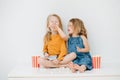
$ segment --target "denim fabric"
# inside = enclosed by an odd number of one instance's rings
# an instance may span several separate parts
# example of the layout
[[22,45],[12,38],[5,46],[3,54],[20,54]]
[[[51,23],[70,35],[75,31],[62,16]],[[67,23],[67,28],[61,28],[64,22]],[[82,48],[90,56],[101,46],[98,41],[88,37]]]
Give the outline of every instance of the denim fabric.
[[91,56],[89,52],[78,52],[76,46],[78,46],[80,48],[84,48],[84,46],[83,41],[81,37],[70,37],[68,40],[68,44],[67,42],[68,46],[68,51],[69,55],[71,52],[75,52],[77,56],[76,59],[73,60],[73,63],[80,65],[85,65],[87,68],[87,70],[91,70],[92,68],[92,60]]

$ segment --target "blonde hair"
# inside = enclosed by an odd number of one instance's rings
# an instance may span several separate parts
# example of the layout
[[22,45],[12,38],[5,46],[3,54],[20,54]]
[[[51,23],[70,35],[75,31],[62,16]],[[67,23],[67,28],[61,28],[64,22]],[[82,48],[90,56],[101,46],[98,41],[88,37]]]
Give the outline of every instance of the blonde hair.
[[49,40],[50,42],[51,38],[51,34],[49,27],[48,28],[49,25],[49,20],[51,16],[53,16],[57,18],[59,22],[59,26],[61,29],[62,30],[63,30],[62,23],[60,17],[56,14],[52,14],[48,16],[47,19],[47,28],[48,30],[49,29],[48,31],[47,29],[47,31],[44,37],[44,43],[47,44]]
[[[84,35],[87,39],[87,34],[83,21],[77,18],[73,18],[68,21],[71,22],[73,25],[75,32],[79,35]],[[70,36],[71,36],[71,35],[70,34]]]

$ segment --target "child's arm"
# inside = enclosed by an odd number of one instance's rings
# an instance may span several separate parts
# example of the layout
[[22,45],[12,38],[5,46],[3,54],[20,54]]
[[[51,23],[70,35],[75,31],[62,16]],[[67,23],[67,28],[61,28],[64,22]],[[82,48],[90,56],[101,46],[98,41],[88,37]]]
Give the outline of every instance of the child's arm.
[[48,51],[47,46],[44,42],[43,51],[45,53]]
[[57,30],[61,37],[62,38],[66,41],[68,40],[68,36],[57,26],[56,25]]
[[47,46],[44,42],[43,50],[45,58],[46,57],[48,57],[50,55],[46,52],[48,52]]
[[83,40],[84,48],[79,48],[77,45],[77,51],[80,52],[89,52],[90,49],[89,48],[88,42],[86,37],[85,36],[81,36],[81,37]]
[[58,59],[59,61],[63,60],[64,57],[67,53],[67,49],[65,41],[63,41],[61,45],[60,53],[58,57]]

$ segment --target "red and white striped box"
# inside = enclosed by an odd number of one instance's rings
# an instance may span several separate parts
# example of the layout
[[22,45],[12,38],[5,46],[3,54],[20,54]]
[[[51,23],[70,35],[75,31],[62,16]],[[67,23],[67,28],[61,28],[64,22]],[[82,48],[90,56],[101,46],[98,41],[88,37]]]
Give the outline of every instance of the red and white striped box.
[[96,56],[92,56],[92,63],[93,69],[100,69],[101,63],[101,57],[97,55]]
[[32,56],[32,67],[35,68],[40,68],[40,64],[39,59],[40,61],[40,56]]

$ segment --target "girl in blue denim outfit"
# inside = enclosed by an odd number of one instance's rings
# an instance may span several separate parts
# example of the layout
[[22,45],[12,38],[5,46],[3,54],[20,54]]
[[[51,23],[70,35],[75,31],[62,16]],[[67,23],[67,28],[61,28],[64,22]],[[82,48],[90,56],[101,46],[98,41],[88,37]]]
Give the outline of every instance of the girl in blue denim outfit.
[[68,49],[68,55],[64,57],[63,61],[60,62],[60,64],[68,64],[68,66],[72,71],[73,72],[79,71],[80,72],[84,72],[86,70],[91,70],[92,68],[92,61],[91,56],[89,52],[89,47],[87,39],[87,35],[86,30],[82,21],[83,20],[81,20],[77,18],[74,18],[70,20],[68,24],[68,30],[69,36],[67,37],[62,30],[58,27],[57,28],[58,31],[62,38],[66,40],[67,41]]

